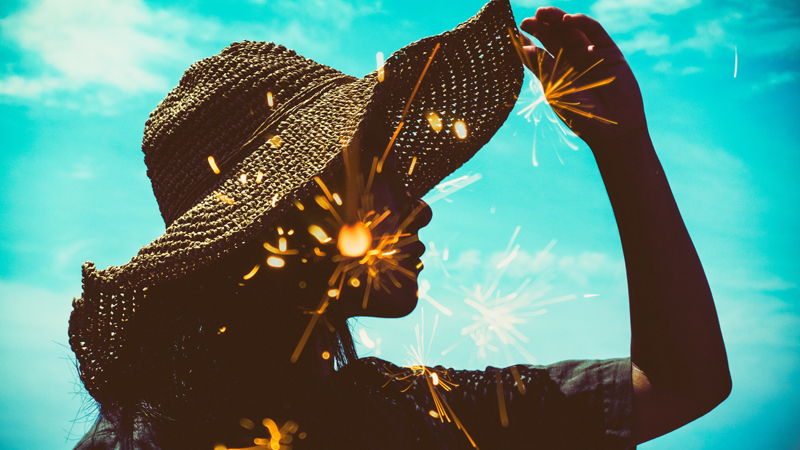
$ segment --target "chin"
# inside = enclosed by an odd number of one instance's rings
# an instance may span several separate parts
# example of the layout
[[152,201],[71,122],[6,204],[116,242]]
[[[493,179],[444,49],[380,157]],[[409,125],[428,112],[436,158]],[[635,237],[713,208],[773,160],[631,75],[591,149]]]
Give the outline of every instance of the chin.
[[417,282],[408,282],[400,288],[394,288],[390,293],[383,290],[376,292],[371,292],[366,309],[362,309],[359,304],[357,309],[353,312],[352,317],[360,316],[364,316],[386,318],[400,318],[408,315],[415,310],[418,302],[417,293]]

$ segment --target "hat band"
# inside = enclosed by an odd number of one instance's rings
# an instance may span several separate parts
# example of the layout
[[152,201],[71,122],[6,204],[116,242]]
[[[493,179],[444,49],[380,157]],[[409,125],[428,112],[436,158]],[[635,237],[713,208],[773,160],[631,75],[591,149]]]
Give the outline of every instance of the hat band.
[[[216,163],[219,169],[220,173],[226,170],[238,162],[248,148],[262,135],[278,123],[305,105],[316,100],[320,96],[332,88],[352,82],[356,79],[348,74],[336,75],[330,80],[312,85],[295,95],[291,100],[275,109],[271,115],[254,131],[251,138],[236,150],[229,153]],[[171,225],[174,221],[194,205],[198,196],[213,184],[212,180],[217,174],[209,171],[205,176],[195,182],[190,190],[186,192],[170,211],[165,218],[167,226]]]

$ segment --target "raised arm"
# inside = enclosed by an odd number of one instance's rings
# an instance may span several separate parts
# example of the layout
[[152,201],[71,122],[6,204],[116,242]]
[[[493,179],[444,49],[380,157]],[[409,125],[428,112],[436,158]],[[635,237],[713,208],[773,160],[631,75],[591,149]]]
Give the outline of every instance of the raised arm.
[[593,105],[591,113],[618,123],[610,124],[562,110],[569,125],[592,149],[607,190],[617,222],[625,259],[629,290],[632,336],[631,348],[634,387],[632,441],[639,443],[652,439],[682,426],[709,412],[730,394],[731,383],[726,354],[712,295],[698,256],[684,224],[649,136],[639,87],[621,52],[599,23],[582,14],[567,14],[558,8],[539,8],[535,17],[524,19],[520,28],[541,41],[550,55],[528,41],[525,50],[533,63],[529,66],[545,84],[553,72],[554,55],[561,53],[559,64],[569,66],[580,72],[604,59],[577,82],[585,85],[615,76],[610,84],[570,95],[563,100]]

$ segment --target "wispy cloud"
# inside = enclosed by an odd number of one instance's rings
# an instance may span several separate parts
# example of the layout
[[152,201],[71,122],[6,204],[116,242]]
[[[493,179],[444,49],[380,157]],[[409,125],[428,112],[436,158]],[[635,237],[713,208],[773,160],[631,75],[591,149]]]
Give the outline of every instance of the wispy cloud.
[[660,0],[599,0],[591,6],[592,15],[608,30],[614,32],[624,32],[656,23],[657,15],[673,15],[681,11],[691,8],[700,3],[700,0],[672,0],[668,1]]
[[313,0],[309,1],[287,0],[273,1],[269,0],[251,0],[251,3],[267,5],[273,10],[281,11],[281,15],[308,18],[323,22],[340,30],[345,30],[349,29],[354,19],[383,11],[381,1],[371,2],[365,2],[342,0]]
[[164,10],[153,9],[140,0],[76,0],[68,2],[57,0],[41,0],[33,2],[26,8],[0,21],[4,37],[25,52],[25,65],[12,65],[9,73],[0,77],[0,95],[28,98],[41,96],[54,91],[75,91],[89,87],[111,88],[123,95],[167,90],[171,85],[160,69],[166,64],[185,63],[194,53],[186,39],[192,28],[201,27],[211,35],[215,27],[214,23],[205,21],[191,23],[185,18]]
[[761,92],[767,90],[776,88],[779,86],[790,83],[796,83],[800,78],[800,72],[791,70],[786,71],[774,72],[769,72],[763,76],[760,80],[751,84],[751,90],[754,92]]

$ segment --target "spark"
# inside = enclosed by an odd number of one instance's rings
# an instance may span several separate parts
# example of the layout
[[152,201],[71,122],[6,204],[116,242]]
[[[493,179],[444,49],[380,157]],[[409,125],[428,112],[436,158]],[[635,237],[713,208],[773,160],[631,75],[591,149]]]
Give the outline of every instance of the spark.
[[[471,338],[476,347],[473,357],[487,358],[491,354],[496,354],[502,351],[508,360],[508,364],[513,364],[509,348],[515,348],[530,364],[535,364],[536,360],[520,343],[528,343],[529,339],[516,327],[527,322],[527,318],[544,314],[548,311],[543,306],[576,298],[574,294],[543,300],[544,295],[553,287],[549,284],[555,277],[552,270],[546,270],[534,281],[528,277],[511,292],[504,291],[503,276],[517,256],[521,246],[514,244],[521,228],[517,226],[494,271],[487,274],[486,284],[477,284],[472,288],[462,285],[459,292],[465,295],[464,303],[474,309],[473,323],[462,328],[461,334],[465,337],[441,353],[446,354],[462,343],[466,337]],[[546,256],[557,241],[552,240],[536,257],[531,266]]]
[[239,179],[242,184],[246,184],[247,180],[247,176],[245,173],[241,173],[243,174],[240,174]]
[[273,95],[271,92],[267,92],[266,96],[266,100],[269,107],[273,107],[274,106],[274,102]]
[[244,281],[245,280],[248,280],[252,278],[258,271],[260,267],[259,263],[258,265],[257,263],[250,272],[243,276]]
[[281,237],[279,240],[279,250],[282,252],[286,252],[287,248],[287,242],[286,238]]
[[340,291],[337,289],[330,289],[327,291],[327,295],[332,298],[338,298]]
[[268,142],[272,148],[278,148],[282,145],[282,141],[280,137],[276,135],[274,136],[268,137],[267,143]]
[[333,199],[338,206],[342,206],[342,201],[340,197],[337,193],[335,193],[331,196],[333,196]]
[[498,402],[501,420],[501,424],[504,428],[508,426],[508,417],[505,403],[505,399],[501,374],[499,369],[495,368]]
[[217,193],[215,197],[224,203],[225,203],[229,205],[233,205],[235,203],[233,199],[230,197],[226,195],[221,193]]
[[419,284],[418,297],[424,299],[444,314],[448,316],[452,316],[453,312],[449,309],[442,305],[431,297],[428,293],[430,288],[430,283],[426,280],[421,280]]
[[280,193],[275,193],[271,201],[271,207],[274,208],[276,207],[278,199],[279,199]]
[[264,174],[262,171],[259,171],[257,175],[256,182],[256,184],[260,184],[262,182]]
[[278,234],[282,236],[284,233],[284,229],[283,231],[282,227],[277,227],[276,229],[278,233]]
[[359,336],[361,339],[362,343],[366,346],[371,349],[375,347],[375,342],[371,340],[367,334],[365,328],[364,330],[363,328],[359,330]]
[[216,164],[215,160],[213,156],[208,156],[208,162],[212,170],[215,174],[219,174],[220,172],[220,170]]
[[[427,386],[436,409],[429,412],[432,417],[438,418],[443,422],[452,422],[463,432],[474,448],[478,448],[476,444],[447,402],[442,391],[449,392],[459,385],[451,380],[447,370],[440,367],[431,368],[428,364],[428,354],[425,347],[424,330],[418,323],[415,328],[417,347],[411,345],[407,350],[410,359],[405,367],[399,373],[394,373],[384,366],[384,375],[389,378],[384,387],[393,381],[401,382],[410,381],[403,393],[416,384],[417,380],[423,380]],[[436,314],[430,340],[428,344],[428,349],[432,344],[438,321],[438,316]],[[421,323],[424,327],[424,308],[421,312]]]
[[738,69],[738,51],[737,46],[734,46],[735,59],[734,70],[733,78],[736,78]]
[[431,110],[431,111],[426,112],[426,117],[431,128],[437,133],[443,129],[443,123],[440,117],[436,112]]
[[385,59],[384,58],[384,54],[381,52],[377,52],[376,56],[377,66],[377,78],[379,82],[383,82],[385,78],[384,63]]
[[221,334],[225,332],[227,328],[224,326],[222,327],[220,327],[217,334]]
[[326,360],[330,359],[331,354],[327,351],[323,351],[322,355],[321,355],[324,360]]
[[[333,239],[328,236],[322,228],[316,225],[311,225],[308,229],[309,233],[317,239],[320,243],[325,244],[331,241]],[[324,255],[319,255],[322,256]]]
[[462,140],[466,138],[467,136],[467,129],[466,124],[462,121],[456,121],[454,124],[454,130],[456,134],[457,137]]
[[279,255],[295,255],[299,253],[299,250],[295,249],[290,249],[282,250],[279,248],[274,247],[265,241],[262,246],[268,251],[274,254]]
[[601,294],[586,294],[582,297],[587,298],[589,298],[598,296]]
[[285,261],[281,258],[276,256],[271,256],[267,258],[267,264],[271,267],[276,268],[280,268],[284,266],[285,265]]
[[293,202],[298,209],[298,210],[303,211],[305,208],[303,204],[297,200],[296,199],[292,199]]

